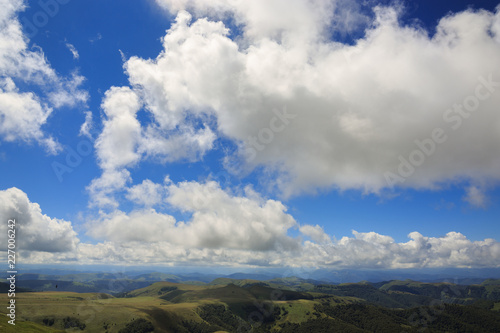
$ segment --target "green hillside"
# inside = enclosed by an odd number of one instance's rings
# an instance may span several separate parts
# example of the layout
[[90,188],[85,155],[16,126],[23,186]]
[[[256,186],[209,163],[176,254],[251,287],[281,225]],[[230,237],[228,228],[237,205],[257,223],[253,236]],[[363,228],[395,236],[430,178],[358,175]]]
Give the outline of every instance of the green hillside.
[[[388,281],[376,284],[365,282],[339,285],[317,284],[293,278],[266,281],[223,279],[218,279],[209,284],[199,285],[161,281],[130,291],[112,295],[104,293],[49,292],[29,292],[16,294],[16,327],[7,324],[6,308],[0,308],[0,332],[103,332],[113,333],[142,332],[274,332],[420,332],[424,328],[431,332],[500,332],[500,301],[498,280],[489,280],[480,285],[460,286],[444,283],[423,283],[415,281]],[[7,303],[7,294],[1,293],[0,302]],[[304,291],[306,285],[309,291]]]

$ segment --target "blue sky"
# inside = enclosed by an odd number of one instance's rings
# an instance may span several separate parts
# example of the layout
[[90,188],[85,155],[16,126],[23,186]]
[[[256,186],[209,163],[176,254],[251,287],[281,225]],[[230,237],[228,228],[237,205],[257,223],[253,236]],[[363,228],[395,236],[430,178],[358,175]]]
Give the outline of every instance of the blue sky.
[[[500,3],[492,1],[421,1],[417,3],[320,1],[311,6],[308,1],[244,3],[221,0],[209,2],[157,0],[139,1],[47,1],[48,7],[34,1],[0,0],[6,13],[2,19],[0,46],[0,190],[2,194],[2,217],[18,217],[25,248],[23,259],[28,263],[139,264],[143,259],[132,253],[134,246],[149,254],[146,262],[162,265],[195,265],[356,267],[369,268],[500,266],[499,114],[500,91],[495,82],[500,79]],[[408,177],[397,173],[402,159],[413,157],[423,160]],[[447,140],[431,143],[433,152],[424,155],[415,142],[429,142],[438,128]],[[460,115],[453,105],[474,109]],[[401,180],[390,185],[389,174]]]

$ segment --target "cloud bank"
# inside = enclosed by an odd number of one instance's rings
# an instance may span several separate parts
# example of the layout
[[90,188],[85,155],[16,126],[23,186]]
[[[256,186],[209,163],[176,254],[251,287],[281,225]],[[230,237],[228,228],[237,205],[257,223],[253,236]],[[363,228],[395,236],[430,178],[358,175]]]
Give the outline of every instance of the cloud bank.
[[[169,182],[159,185],[163,190],[162,201],[176,209],[191,213],[191,218],[185,221],[178,221],[174,217],[151,208],[138,209],[128,213],[117,211],[111,214],[103,214],[87,224],[88,234],[100,241],[94,244],[80,242],[69,222],[43,215],[39,205],[30,201],[25,193],[18,189],[13,188],[0,192],[0,215],[17,218],[20,259],[24,263],[65,263],[134,265],[153,264],[162,265],[211,266],[215,265],[234,266],[341,268],[412,268],[435,267],[500,267],[500,243],[492,239],[473,242],[460,233],[452,232],[440,237],[427,237],[417,232],[409,233],[409,242],[397,243],[392,237],[372,232],[353,232],[353,236],[335,240],[334,235],[327,235],[320,226],[301,225],[286,211],[286,207],[279,201],[265,200],[248,188],[245,194],[233,194],[223,190],[214,182],[203,183],[185,182],[174,184]],[[5,236],[7,226],[1,225],[0,230]],[[299,230],[296,236],[289,235],[292,230]]]

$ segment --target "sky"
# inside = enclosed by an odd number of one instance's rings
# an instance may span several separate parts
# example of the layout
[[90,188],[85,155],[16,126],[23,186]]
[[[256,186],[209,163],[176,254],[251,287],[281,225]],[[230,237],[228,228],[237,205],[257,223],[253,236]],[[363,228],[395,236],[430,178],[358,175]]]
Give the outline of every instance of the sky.
[[7,219],[16,218],[18,261],[27,264],[189,266],[356,268],[372,269],[470,267],[500,267],[500,3],[493,1],[450,1],[244,0],[44,0],[40,1],[0,0],[0,209],[2,244],[6,244]]

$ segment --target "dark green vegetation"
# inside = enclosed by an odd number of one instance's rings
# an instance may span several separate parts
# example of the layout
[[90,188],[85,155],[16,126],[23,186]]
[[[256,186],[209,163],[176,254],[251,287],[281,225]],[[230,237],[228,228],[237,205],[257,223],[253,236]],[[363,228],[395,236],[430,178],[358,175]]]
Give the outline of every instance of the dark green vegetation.
[[[65,331],[84,332],[170,332],[191,333],[232,332],[397,332],[500,332],[500,280],[487,280],[475,285],[458,285],[447,283],[422,283],[409,280],[372,283],[367,282],[335,285],[297,278],[274,279],[266,281],[219,278],[209,283],[178,283],[165,281],[153,283],[149,280],[123,279],[112,280],[109,276],[103,275],[92,281],[79,277],[70,281],[54,280],[58,291],[17,293],[17,323],[15,329],[7,324],[6,309],[0,308],[0,332],[5,328],[7,332],[61,332]],[[120,292],[108,293],[84,293],[68,292],[63,289],[79,283],[92,286],[123,284],[124,280],[131,286],[140,282],[148,285],[132,290],[116,289]],[[171,276],[158,274],[157,278],[172,278]],[[3,303],[7,300],[6,294],[0,294]],[[23,281],[50,281],[43,279]]]
[[500,325],[500,315],[496,312],[488,311],[472,306],[465,306],[446,304],[442,304],[438,306],[428,306],[404,310],[395,310],[364,304],[353,304],[342,306],[335,306],[323,305],[318,307],[317,312],[328,317],[312,319],[300,324],[286,324],[282,326],[281,332],[285,333],[318,332],[385,332],[389,333],[414,332],[484,332],[498,332]]
[[[8,283],[0,282],[0,293],[7,293],[10,288]],[[16,290],[19,292],[27,292],[32,291],[31,289],[27,288],[21,288],[16,286]]]
[[152,323],[142,318],[134,320],[132,322],[128,323],[125,327],[118,332],[120,333],[143,333],[154,332],[154,327]]

